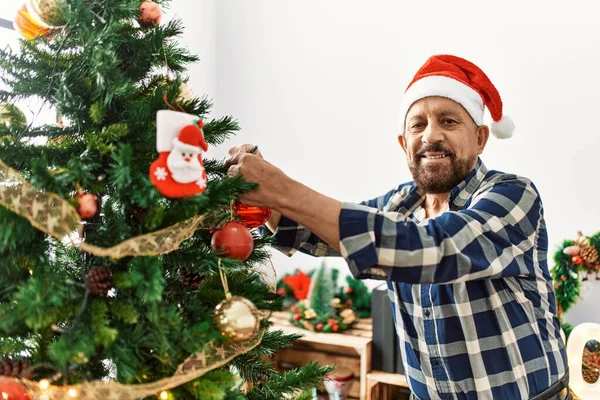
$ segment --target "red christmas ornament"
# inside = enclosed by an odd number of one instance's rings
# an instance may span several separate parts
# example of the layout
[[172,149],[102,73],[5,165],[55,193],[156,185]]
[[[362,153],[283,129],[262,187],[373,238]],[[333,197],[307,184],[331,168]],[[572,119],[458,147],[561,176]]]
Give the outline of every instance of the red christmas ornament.
[[284,295],[286,294],[286,290],[283,288],[281,288],[277,290],[277,293],[280,295]]
[[583,263],[583,259],[578,255],[572,257],[572,263],[576,265],[581,265]]
[[78,201],[78,208],[77,210],[80,216],[84,220],[88,220],[93,218],[98,215],[100,208],[99,200],[96,195],[88,192],[78,193],[77,199]]
[[319,332],[323,330],[323,325],[322,323],[318,323],[316,326],[316,330]]
[[345,290],[345,293],[348,294],[352,294],[353,292],[353,288],[349,287],[348,286]]
[[271,217],[272,211],[270,208],[262,207],[250,206],[240,202],[236,200],[233,204],[233,210],[236,215],[241,218],[240,222],[245,226],[250,229],[259,227],[265,224],[269,219]]
[[17,379],[4,377],[0,377],[0,398],[4,399],[13,400],[31,400],[31,399],[24,387],[21,385]]
[[156,3],[149,1],[145,1],[140,4],[139,9],[140,15],[138,21],[141,27],[147,27],[155,24],[159,25],[161,21],[162,15],[160,8]]
[[295,314],[294,314],[293,318],[295,321],[299,321],[301,318],[301,314],[299,313]]
[[242,261],[246,260],[252,252],[254,244],[252,236],[246,227],[239,223],[235,222],[229,222],[220,229],[216,230],[212,237],[211,242],[212,250],[220,256]]
[[336,324],[334,325],[332,325],[332,331],[334,332],[338,332],[339,328],[340,327]]

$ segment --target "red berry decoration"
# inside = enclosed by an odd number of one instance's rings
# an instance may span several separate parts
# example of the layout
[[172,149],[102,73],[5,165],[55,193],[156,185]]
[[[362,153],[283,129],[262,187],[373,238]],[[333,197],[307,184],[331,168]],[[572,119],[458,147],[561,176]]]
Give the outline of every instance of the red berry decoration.
[[253,239],[251,234],[247,228],[241,224],[236,222],[228,222],[220,229],[215,231],[212,237],[211,242],[212,250],[220,256],[236,260],[243,261],[247,259],[252,252],[254,245]]
[[334,325],[332,325],[332,331],[334,332],[338,332],[339,328],[340,327],[336,324]]
[[321,332],[323,329],[323,325],[322,323],[318,323],[316,326],[316,330],[319,332]]
[[295,321],[299,321],[301,319],[301,315],[300,313],[296,313],[293,317],[293,318]]
[[583,259],[578,255],[572,257],[572,263],[576,265],[581,265],[583,263]]
[[251,206],[242,203],[236,200],[233,204],[233,210],[235,214],[241,219],[240,222],[245,226],[250,229],[262,226],[268,221],[271,216],[272,212],[270,208]]
[[2,399],[15,400],[31,400],[31,399],[24,387],[21,385],[17,379],[4,377],[0,377],[0,395]]
[[154,24],[160,24],[162,16],[162,13],[159,6],[155,3],[150,1],[145,1],[140,4],[139,9],[140,14],[139,16],[138,23],[143,27],[148,27]]
[[345,293],[348,294],[352,294],[354,292],[353,288],[349,287],[348,286],[345,290]]
[[77,210],[80,216],[84,220],[88,220],[93,218],[99,214],[100,206],[98,196],[89,192],[78,193],[77,199],[78,201],[78,208]]

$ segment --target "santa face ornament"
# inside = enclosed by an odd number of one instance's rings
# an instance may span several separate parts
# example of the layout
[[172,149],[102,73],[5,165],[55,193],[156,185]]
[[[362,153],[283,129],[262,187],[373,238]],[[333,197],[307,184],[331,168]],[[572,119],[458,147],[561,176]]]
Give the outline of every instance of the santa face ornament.
[[202,154],[209,149],[204,137],[202,129],[204,125],[202,119],[190,114],[168,110],[160,110],[157,114],[157,149],[160,158],[153,162],[150,168],[150,179],[153,184],[163,196],[170,198],[180,198],[194,196],[203,193],[207,185],[207,178],[202,158]]

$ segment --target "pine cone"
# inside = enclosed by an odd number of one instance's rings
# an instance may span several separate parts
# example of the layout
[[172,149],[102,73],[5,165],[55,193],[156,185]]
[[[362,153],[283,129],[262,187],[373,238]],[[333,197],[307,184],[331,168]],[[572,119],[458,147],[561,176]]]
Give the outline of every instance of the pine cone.
[[0,363],[0,376],[5,376],[10,377],[30,379],[31,377],[31,372],[27,371],[31,365],[30,361],[26,360],[6,359]]
[[600,375],[600,362],[597,361],[598,353],[594,353],[585,347],[583,354],[582,366],[582,370],[583,376],[585,381],[589,383],[593,383],[597,381]]
[[112,276],[110,268],[106,267],[92,267],[88,273],[87,278],[87,289],[89,294],[101,296],[107,296],[109,291],[112,287]]
[[591,264],[591,265],[595,264],[598,260],[599,259],[599,255],[598,251],[595,246],[591,245],[584,245],[579,247],[581,248],[580,255],[581,257],[586,264]]
[[600,372],[598,372],[597,368],[596,370],[583,367],[585,368],[582,369],[583,377],[586,382],[591,384],[596,382],[600,376]]
[[130,214],[133,220],[141,224],[148,213],[148,209],[143,208],[138,206],[132,206],[130,210]]
[[181,285],[189,289],[195,290],[199,288],[206,278],[206,276],[202,274],[187,271],[183,270],[179,270],[179,281]]

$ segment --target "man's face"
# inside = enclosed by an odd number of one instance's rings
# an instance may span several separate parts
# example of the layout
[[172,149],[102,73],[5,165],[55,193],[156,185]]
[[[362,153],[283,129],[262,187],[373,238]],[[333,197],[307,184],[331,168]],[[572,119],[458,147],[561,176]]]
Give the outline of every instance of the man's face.
[[416,184],[423,192],[433,194],[448,193],[451,189],[464,180],[476,164],[478,156],[482,153],[489,136],[489,130],[487,126],[477,126],[464,108],[453,100],[441,97],[427,97],[414,103],[408,111],[405,124],[405,134],[398,137],[399,141],[406,154],[408,164]]

